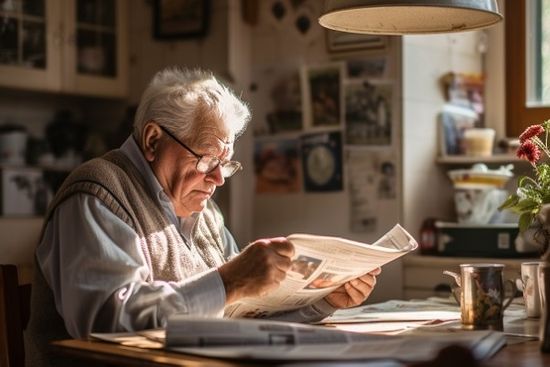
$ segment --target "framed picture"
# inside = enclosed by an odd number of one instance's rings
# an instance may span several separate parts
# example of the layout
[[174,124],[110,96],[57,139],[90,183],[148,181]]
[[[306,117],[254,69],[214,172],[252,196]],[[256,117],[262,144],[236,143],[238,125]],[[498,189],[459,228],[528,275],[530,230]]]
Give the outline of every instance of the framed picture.
[[327,51],[334,53],[373,50],[384,50],[387,46],[388,39],[387,36],[360,34],[327,30],[326,33]]
[[307,129],[332,129],[340,127],[344,119],[343,106],[343,94],[341,88],[344,72],[344,63],[335,62],[331,63],[318,65],[312,65],[302,68],[303,99],[302,97],[304,116],[304,127]]
[[194,38],[204,36],[207,32],[210,8],[210,0],[154,0],[154,35],[156,39]]

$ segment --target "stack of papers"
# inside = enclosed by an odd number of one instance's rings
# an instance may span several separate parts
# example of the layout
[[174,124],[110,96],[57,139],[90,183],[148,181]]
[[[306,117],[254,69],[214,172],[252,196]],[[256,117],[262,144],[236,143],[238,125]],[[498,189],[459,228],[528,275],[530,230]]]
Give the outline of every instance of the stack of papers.
[[[166,330],[148,330],[137,333],[119,334],[92,334],[94,338],[129,345],[156,348],[161,347],[173,351],[205,357],[245,360],[284,361],[370,361],[379,360],[411,363],[433,360],[441,349],[450,345],[460,345],[470,350],[475,358],[481,361],[490,357],[506,344],[505,333],[492,331],[465,331],[457,327],[460,323],[460,313],[458,307],[447,299],[430,299],[421,301],[393,301],[346,310],[340,310],[326,320],[328,326],[311,325],[256,319],[204,319],[182,315],[176,315],[170,318]],[[442,326],[453,322],[454,327]]]

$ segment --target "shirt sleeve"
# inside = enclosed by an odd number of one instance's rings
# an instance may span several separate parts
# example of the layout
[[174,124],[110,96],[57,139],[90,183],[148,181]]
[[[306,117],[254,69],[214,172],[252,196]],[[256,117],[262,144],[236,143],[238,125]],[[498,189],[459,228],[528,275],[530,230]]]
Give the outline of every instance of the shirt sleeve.
[[216,269],[211,269],[180,282],[146,281],[149,271],[137,240],[137,233],[104,206],[98,199],[86,194],[78,194],[68,199],[57,208],[47,226],[36,254],[38,263],[54,295],[57,310],[64,319],[67,330],[72,337],[83,338],[93,331],[109,332],[138,330],[165,326],[168,315],[177,312],[200,316],[222,316],[225,303],[225,292],[222,280]]

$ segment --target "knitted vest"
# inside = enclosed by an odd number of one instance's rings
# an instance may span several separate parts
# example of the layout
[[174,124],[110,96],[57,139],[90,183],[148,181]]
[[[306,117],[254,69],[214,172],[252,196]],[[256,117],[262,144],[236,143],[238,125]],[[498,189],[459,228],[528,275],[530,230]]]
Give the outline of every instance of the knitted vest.
[[[160,280],[167,281],[179,281],[211,267],[216,267],[224,263],[224,248],[221,235],[224,226],[223,218],[214,202],[209,200],[205,209],[200,213],[191,233],[192,240],[201,258],[194,257],[175,227],[165,216],[157,198],[152,195],[139,171],[120,150],[114,150],[101,157],[89,161],[73,171],[59,189],[46,214],[45,223],[49,221],[55,209],[65,200],[75,194],[81,193],[91,195],[99,199],[113,213],[137,232],[136,242],[139,246],[150,271],[148,281]],[[69,361],[56,358],[47,353],[48,345],[52,340],[69,338],[62,319],[56,310],[54,297],[39,267],[36,266],[31,299],[31,317],[25,335],[26,365],[36,367],[45,366],[72,365]]]

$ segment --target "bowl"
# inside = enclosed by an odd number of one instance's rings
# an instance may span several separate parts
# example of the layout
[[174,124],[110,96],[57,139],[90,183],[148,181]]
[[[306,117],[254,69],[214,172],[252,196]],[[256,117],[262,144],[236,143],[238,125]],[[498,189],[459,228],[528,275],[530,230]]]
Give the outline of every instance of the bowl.
[[499,188],[503,188],[510,178],[515,175],[512,173],[513,165],[510,164],[494,170],[489,169],[484,163],[474,164],[470,169],[461,169],[448,171],[448,175],[456,189],[478,189]]

